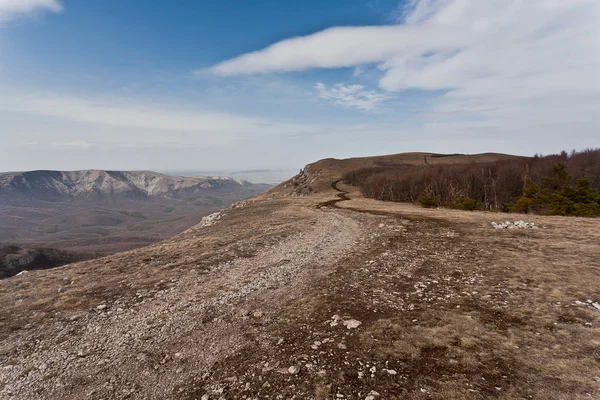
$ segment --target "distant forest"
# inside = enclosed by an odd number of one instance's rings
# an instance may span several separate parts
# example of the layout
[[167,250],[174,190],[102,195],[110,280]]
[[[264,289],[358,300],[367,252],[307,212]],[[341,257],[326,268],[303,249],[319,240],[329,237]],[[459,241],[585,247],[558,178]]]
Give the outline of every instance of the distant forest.
[[453,164],[414,165],[394,164],[356,170],[346,173],[343,178],[344,182],[359,187],[364,196],[386,201],[407,202],[417,202],[426,207],[445,207],[467,210],[485,210],[553,215],[588,216],[600,216],[600,149],[590,149],[582,151],[543,156],[537,155],[530,158],[515,158],[492,162]]

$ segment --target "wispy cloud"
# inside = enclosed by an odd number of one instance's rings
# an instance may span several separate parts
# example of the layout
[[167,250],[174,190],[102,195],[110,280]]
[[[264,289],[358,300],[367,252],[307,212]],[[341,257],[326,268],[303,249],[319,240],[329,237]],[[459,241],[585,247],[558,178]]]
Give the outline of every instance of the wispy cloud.
[[[236,57],[213,66],[211,72],[224,76],[305,70],[312,68],[332,68],[353,67],[359,74],[363,65],[376,65],[379,71],[378,84],[381,89],[392,92],[414,89],[442,93],[433,107],[423,114],[424,123],[436,122],[436,126],[443,126],[441,122],[502,120],[504,132],[515,134],[522,132],[556,134],[564,125],[552,127],[552,121],[563,123],[570,121],[578,124],[578,128],[590,131],[598,129],[597,109],[600,105],[600,24],[600,3],[596,0],[485,0],[413,0],[399,12],[400,24],[388,26],[346,27],[331,28],[311,35],[283,40],[261,50]],[[328,89],[323,86],[317,88],[323,96],[346,106],[361,107],[350,103],[353,99],[342,86]]]
[[[18,90],[4,91],[5,96],[0,97],[0,111],[36,116],[36,118],[53,118],[65,121],[81,122],[91,126],[100,126],[113,127],[115,131],[129,130],[136,132],[145,132],[143,143],[155,146],[163,145],[168,147],[173,143],[181,146],[201,144],[205,147],[229,145],[244,140],[261,138],[294,136],[306,134],[320,134],[331,128],[326,126],[291,122],[281,120],[204,110],[193,105],[147,104],[120,98],[79,97],[47,92],[24,93]],[[64,148],[88,148],[92,145],[98,145],[98,141],[82,141],[70,139],[57,142]],[[174,134],[182,140],[174,142],[171,138]],[[113,138],[114,143],[124,143],[118,138]]]
[[332,104],[346,108],[355,108],[366,111],[373,111],[384,101],[390,97],[380,92],[366,90],[364,86],[356,84],[352,85],[336,84],[333,87],[329,88],[322,83],[318,83],[314,86],[320,98],[330,101]]
[[56,0],[0,0],[0,22],[11,20],[15,18],[34,14],[46,11],[57,13],[61,12],[63,8],[60,2]]

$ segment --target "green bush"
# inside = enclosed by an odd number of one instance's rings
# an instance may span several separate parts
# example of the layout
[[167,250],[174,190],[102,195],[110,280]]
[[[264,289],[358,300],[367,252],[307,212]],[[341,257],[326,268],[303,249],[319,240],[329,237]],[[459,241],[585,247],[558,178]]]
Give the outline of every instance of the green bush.
[[590,180],[586,178],[577,178],[572,186],[564,182],[557,187],[553,192],[542,195],[541,198],[546,209],[543,213],[549,215],[576,216],[600,216],[600,195],[594,189]]
[[461,198],[449,204],[448,205],[449,208],[453,208],[454,209],[472,211],[476,209],[477,209],[477,202],[475,199],[467,198]]
[[436,197],[430,196],[425,196],[420,198],[416,201],[424,208],[434,208],[438,207],[439,203],[439,202]]

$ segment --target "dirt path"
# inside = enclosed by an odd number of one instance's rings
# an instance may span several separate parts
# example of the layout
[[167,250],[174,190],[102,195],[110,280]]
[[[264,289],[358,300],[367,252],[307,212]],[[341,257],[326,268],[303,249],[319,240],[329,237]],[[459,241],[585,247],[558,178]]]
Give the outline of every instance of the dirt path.
[[288,198],[249,202],[227,210],[216,225],[192,229],[170,241],[152,247],[54,271],[41,271],[0,283],[0,300],[7,305],[0,313],[0,398],[135,399],[378,399],[597,399],[600,392],[600,313],[594,307],[600,275],[597,220],[535,217],[536,223],[546,228],[534,230],[496,231],[489,225],[499,215],[423,209],[405,205],[364,200],[355,190],[337,181],[329,198]]

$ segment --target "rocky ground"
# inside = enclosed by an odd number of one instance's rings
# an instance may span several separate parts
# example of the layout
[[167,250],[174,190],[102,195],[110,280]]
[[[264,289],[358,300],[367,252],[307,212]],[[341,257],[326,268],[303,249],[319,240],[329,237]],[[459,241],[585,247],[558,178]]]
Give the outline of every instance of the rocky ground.
[[267,197],[239,203],[169,241],[138,250],[47,271],[38,271],[0,281],[0,398],[13,399],[453,399],[600,399],[600,246],[600,220],[528,216],[522,229],[497,229],[491,223],[507,219],[492,213],[421,209],[411,205],[384,203],[363,199],[353,188],[338,184],[329,191],[308,197]]

